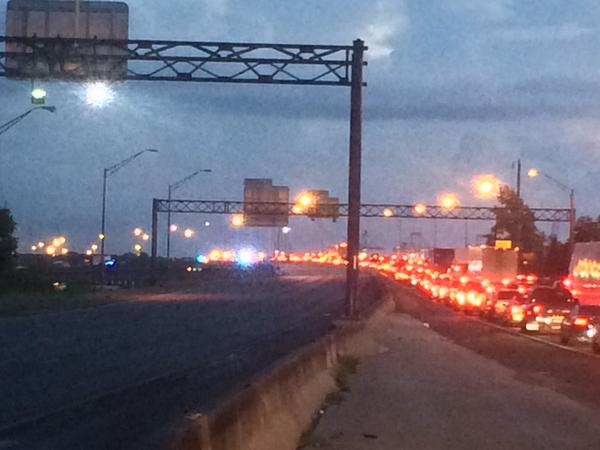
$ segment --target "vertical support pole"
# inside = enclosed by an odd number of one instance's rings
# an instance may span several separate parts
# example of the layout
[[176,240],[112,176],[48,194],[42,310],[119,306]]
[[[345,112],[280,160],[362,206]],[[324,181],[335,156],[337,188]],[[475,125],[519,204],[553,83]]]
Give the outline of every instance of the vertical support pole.
[[168,192],[168,207],[169,209],[167,215],[167,244],[166,255],[168,261],[170,258],[171,236],[171,207],[172,189],[172,185],[169,185]]
[[570,198],[569,221],[569,247],[571,254],[574,250],[575,242],[575,233],[576,217],[575,200],[575,196],[574,189],[570,189],[570,195],[569,200]]
[[517,177],[516,194],[518,202],[519,201],[517,215],[518,213],[517,234],[517,245],[519,249],[517,255],[518,269],[520,272],[522,265],[523,244],[522,241],[522,229],[523,225],[522,220],[522,210],[520,205],[521,199],[521,162],[520,158],[517,162]]
[[82,37],[79,34],[80,11],[80,0],[75,0],[75,23],[74,32],[75,30],[74,37],[77,39]]
[[157,240],[158,232],[158,203],[159,203],[158,199],[153,199],[152,208],[152,220],[151,243],[151,255],[153,267],[156,265],[158,238]]
[[349,318],[355,317],[357,304],[359,273],[358,256],[360,248],[360,217],[361,195],[361,164],[362,142],[362,99],[363,77],[363,57],[365,48],[362,40],[357,39],[353,42],[351,80],[351,103],[350,126],[349,167],[348,196],[347,252],[348,263],[346,277],[346,313]]
[[521,198],[521,161],[520,158],[517,162],[517,174],[516,193],[517,197]]

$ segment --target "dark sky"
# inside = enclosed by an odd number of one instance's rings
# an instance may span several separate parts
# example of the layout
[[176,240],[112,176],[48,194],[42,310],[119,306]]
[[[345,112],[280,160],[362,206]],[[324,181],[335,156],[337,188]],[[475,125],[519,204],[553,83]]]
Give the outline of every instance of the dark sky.
[[[559,0],[382,0],[378,1],[308,0],[297,2],[279,0],[130,0],[130,36],[134,38],[349,44],[359,36],[368,44],[365,99],[363,200],[367,202],[434,203],[441,192],[456,192],[463,205],[487,203],[472,196],[470,178],[481,173],[495,173],[506,183],[514,183],[513,161],[521,157],[525,167],[537,167],[576,189],[579,213],[598,215],[597,192],[600,173],[600,72],[598,29],[600,5],[596,0],[563,1]],[[183,197],[241,200],[244,177],[267,177],[297,193],[303,188],[327,189],[344,200],[346,189],[349,91],[343,88],[319,88],[130,82],[114,86],[114,101],[100,109],[85,104],[83,85],[46,83],[49,101],[59,109],[56,114],[36,113],[0,138],[0,199],[8,203],[18,221],[22,248],[60,232],[67,235],[73,249],[82,250],[93,241],[99,229],[102,169],[145,147],[159,148],[159,155],[146,155],[110,179],[109,190],[109,251],[124,251],[133,246],[132,227],[150,227],[151,197],[165,197],[167,185],[199,168],[210,167],[215,173],[198,177],[179,192]],[[191,253],[216,245],[239,245],[246,242],[268,249],[273,234],[264,230],[228,230],[222,217],[214,217],[211,229],[200,229],[206,217],[186,217],[174,221],[200,230],[194,243],[175,242],[178,254]],[[432,244],[432,223],[411,221],[366,222],[370,243],[389,247],[421,230],[425,243]],[[344,222],[333,224],[295,220],[289,238],[296,247],[322,246],[343,238]],[[29,83],[0,80],[0,123],[10,119],[29,108]],[[534,206],[565,207],[568,196],[544,179],[524,180],[525,201]],[[438,245],[461,245],[464,241],[464,224],[438,224]],[[469,224],[469,240],[474,241],[489,225]],[[5,1],[0,1],[0,34],[4,34]]]

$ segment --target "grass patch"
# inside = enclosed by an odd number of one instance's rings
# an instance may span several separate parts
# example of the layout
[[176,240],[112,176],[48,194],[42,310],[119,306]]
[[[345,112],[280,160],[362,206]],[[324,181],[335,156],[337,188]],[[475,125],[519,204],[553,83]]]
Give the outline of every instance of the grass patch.
[[335,370],[334,377],[335,382],[338,388],[342,392],[349,392],[349,376],[356,373],[359,360],[356,356],[344,355],[339,357],[338,361],[338,365]]
[[96,292],[86,289],[81,288],[79,289],[68,289],[62,292],[54,291],[30,292],[14,290],[10,290],[0,293],[0,316],[10,316],[25,315],[38,312],[69,310],[81,308],[97,306],[114,302],[116,299],[108,293]]

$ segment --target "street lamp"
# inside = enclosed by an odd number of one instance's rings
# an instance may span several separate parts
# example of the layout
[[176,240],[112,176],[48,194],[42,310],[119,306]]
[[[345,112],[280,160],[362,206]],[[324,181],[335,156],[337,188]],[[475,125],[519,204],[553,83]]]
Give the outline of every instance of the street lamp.
[[153,153],[158,153],[158,150],[154,149],[146,149],[132,155],[116,164],[104,169],[103,174],[102,210],[101,231],[99,235],[101,250],[101,263],[104,264],[105,256],[105,246],[106,234],[105,230],[106,218],[106,207],[107,185],[107,178],[112,175],[131,162],[143,154],[148,152]]
[[6,132],[15,125],[21,121],[30,114],[34,111],[38,110],[42,110],[47,111],[53,113],[56,111],[56,107],[52,106],[37,106],[30,109],[24,113],[5,123],[0,126],[0,136]]
[[168,196],[169,208],[167,216],[167,258],[170,258],[171,236],[171,232],[177,231],[176,227],[173,231],[171,224],[171,217],[170,204],[172,197],[172,192],[178,189],[185,183],[200,173],[212,173],[212,169],[201,169],[196,171],[182,179],[168,186]]
[[236,228],[240,228],[244,226],[245,219],[243,214],[239,213],[236,213],[231,216],[230,222],[232,227]]
[[474,178],[472,182],[473,189],[476,195],[481,198],[492,198],[498,194],[501,182],[494,175],[490,174],[486,174],[484,175],[480,175]]
[[414,213],[418,215],[424,215],[427,210],[427,208],[425,204],[421,203],[417,203],[414,207]]
[[440,197],[439,202],[441,207],[446,210],[451,210],[458,206],[459,201],[455,194],[445,194]]
[[559,180],[536,168],[530,168],[527,175],[531,178],[535,178],[541,175],[565,192],[569,194],[569,246],[572,253],[575,241],[575,223],[576,219],[575,200],[575,193],[574,189],[568,186]]

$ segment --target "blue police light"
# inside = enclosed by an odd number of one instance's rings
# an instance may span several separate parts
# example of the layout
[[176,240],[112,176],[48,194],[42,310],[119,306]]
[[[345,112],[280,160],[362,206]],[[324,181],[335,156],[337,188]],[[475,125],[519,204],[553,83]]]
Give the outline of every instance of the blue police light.
[[256,253],[254,249],[248,248],[242,248],[236,252],[236,261],[240,266],[245,267],[249,266],[257,262],[257,257]]
[[117,261],[113,258],[109,259],[108,258],[105,262],[105,266],[109,268],[113,268],[117,265]]

